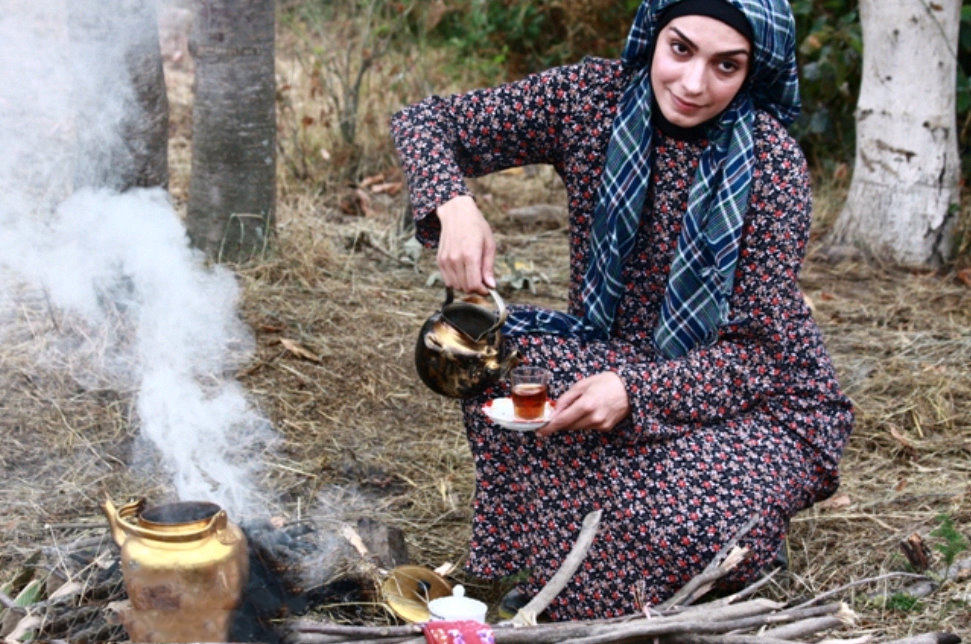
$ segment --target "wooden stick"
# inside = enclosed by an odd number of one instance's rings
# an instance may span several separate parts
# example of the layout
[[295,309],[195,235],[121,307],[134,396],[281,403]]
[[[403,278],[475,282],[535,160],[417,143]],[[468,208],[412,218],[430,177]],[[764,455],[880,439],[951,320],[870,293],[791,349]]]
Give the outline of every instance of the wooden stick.
[[514,626],[536,625],[536,616],[543,612],[562,590],[573,576],[582,561],[586,556],[600,522],[603,510],[596,510],[589,513],[584,517],[581,528],[575,543],[558,570],[542,589],[524,607],[520,609],[511,621]]
[[950,633],[940,632],[935,633],[928,633],[891,641],[886,644],[960,644],[961,640],[959,636]]
[[892,578],[905,578],[923,580],[930,579],[924,575],[900,572],[894,572],[875,577],[858,580],[851,582],[812,598],[796,606],[795,608],[800,608],[812,605],[822,600],[839,594],[851,588],[862,585],[874,583]]
[[286,637],[287,644],[425,644],[426,640],[424,636],[420,637],[415,637],[371,638],[357,638],[346,636],[303,633],[299,633]]
[[607,644],[620,641],[631,640],[668,635],[681,635],[688,633],[700,635],[707,634],[722,634],[741,629],[746,629],[787,622],[833,613],[840,610],[843,604],[830,604],[821,607],[783,611],[731,620],[704,623],[684,621],[680,619],[664,619],[640,620],[636,623],[622,624],[606,633],[600,632],[591,636],[573,640],[573,644]]
[[44,529],[53,530],[89,530],[91,529],[104,530],[107,526],[105,522],[65,522],[61,523],[46,523],[43,525]]
[[0,591],[0,603],[6,608],[14,608],[16,605],[13,599],[9,597],[6,593]]
[[802,642],[786,639],[771,638],[760,635],[702,635],[680,634],[672,638],[661,638],[656,641],[666,644],[802,644]]
[[301,620],[296,623],[294,630],[307,633],[315,633],[364,638],[378,638],[417,635],[422,634],[422,627],[416,624],[412,624],[397,626],[353,626],[340,624],[315,622],[307,620]]
[[736,593],[722,597],[706,603],[705,606],[711,606],[729,604],[735,603],[738,600],[749,596],[753,594],[760,588],[772,580],[781,569],[777,568],[765,575],[757,581],[752,583]]
[[677,592],[667,600],[659,605],[660,610],[673,606],[690,604],[709,590],[711,584],[741,562],[748,551],[743,548],[736,548],[738,541],[756,525],[760,517],[756,513],[744,524],[732,538],[709,563],[701,573],[690,580]]
[[661,610],[670,607],[682,605],[689,605],[709,591],[717,580],[729,573],[732,569],[747,557],[749,551],[745,548],[735,546],[722,563],[713,567],[709,565],[706,569],[691,579],[678,591],[671,597],[660,605]]
[[664,617],[668,620],[706,622],[720,621],[767,613],[784,609],[786,604],[763,598],[759,598],[736,604],[713,606],[707,603]]
[[761,635],[782,639],[795,639],[845,625],[843,620],[836,616],[824,616],[806,619],[763,631]]

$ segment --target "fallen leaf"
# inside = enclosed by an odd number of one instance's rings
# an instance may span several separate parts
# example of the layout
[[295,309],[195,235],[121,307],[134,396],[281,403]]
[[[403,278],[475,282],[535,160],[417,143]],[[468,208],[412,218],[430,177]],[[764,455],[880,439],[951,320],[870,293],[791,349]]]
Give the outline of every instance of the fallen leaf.
[[380,183],[385,181],[385,175],[382,173],[380,173],[363,179],[360,183],[360,188],[366,188],[375,184]]
[[834,179],[838,181],[844,180],[848,177],[850,173],[850,169],[848,164],[844,162],[837,165],[835,170],[833,174]]
[[3,641],[8,642],[17,642],[22,640],[35,639],[28,635],[39,630],[43,623],[42,619],[38,614],[29,613],[17,622],[15,626]]
[[280,342],[284,347],[287,350],[298,357],[309,360],[313,362],[319,363],[320,361],[319,357],[295,341],[285,338],[281,338]]
[[966,268],[958,271],[957,276],[965,285],[971,288],[971,268]]
[[454,571],[458,569],[458,565],[454,563],[450,562],[445,562],[440,565],[434,569],[434,572],[442,576],[446,576],[451,575]]
[[815,304],[812,298],[807,294],[803,294],[803,298],[808,308],[814,313],[816,312]]
[[895,427],[890,427],[890,433],[893,438],[905,448],[912,450],[914,449],[913,443],[906,437]]
[[369,216],[372,212],[370,207],[371,200],[367,193],[362,189],[358,188],[342,195],[339,203],[339,207],[344,214],[359,216]]
[[63,597],[67,597],[80,596],[84,589],[84,587],[81,583],[74,581],[67,581],[60,586],[48,596],[48,600],[54,600]]
[[390,196],[394,196],[399,193],[403,186],[401,182],[386,182],[377,184],[371,186],[371,191],[377,194],[387,192]]
[[819,296],[821,300],[826,301],[831,301],[837,298],[836,296],[830,292],[822,291]]
[[899,543],[900,548],[914,569],[918,572],[924,572],[930,567],[930,550],[919,533],[913,533],[906,539]]
[[821,509],[827,509],[834,510],[844,508],[850,506],[852,502],[848,494],[841,493],[827,499],[816,504],[817,507]]
[[907,454],[909,458],[914,459],[917,455],[917,450],[913,442],[902,434],[896,427],[890,427],[890,434],[901,446]]

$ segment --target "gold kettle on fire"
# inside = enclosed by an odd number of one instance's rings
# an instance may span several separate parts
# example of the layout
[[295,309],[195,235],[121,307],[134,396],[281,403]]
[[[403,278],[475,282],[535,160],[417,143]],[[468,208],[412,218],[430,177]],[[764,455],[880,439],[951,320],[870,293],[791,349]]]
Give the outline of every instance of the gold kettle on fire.
[[492,302],[476,294],[455,301],[453,289],[446,287],[446,298],[439,311],[429,317],[420,330],[415,349],[415,365],[421,380],[436,393],[453,398],[469,398],[477,395],[502,378],[519,362],[519,356],[514,350],[503,356],[501,328],[507,317],[506,305],[495,290],[489,290]]
[[121,549],[121,562],[125,586],[131,605],[119,614],[132,642],[225,642],[230,628],[233,611],[239,606],[249,570],[247,541],[241,529],[229,520],[225,511],[213,503],[188,501],[147,507],[143,498],[116,508],[109,499],[102,504],[114,540]]

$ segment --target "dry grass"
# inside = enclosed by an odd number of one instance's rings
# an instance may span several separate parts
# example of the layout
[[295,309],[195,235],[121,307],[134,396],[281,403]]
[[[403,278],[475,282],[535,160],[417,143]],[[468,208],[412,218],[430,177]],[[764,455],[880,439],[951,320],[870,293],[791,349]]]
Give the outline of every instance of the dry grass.
[[[352,216],[340,211],[341,195],[354,187],[314,159],[314,171],[302,181],[281,167],[278,243],[272,257],[237,270],[242,290],[241,313],[257,335],[257,352],[238,377],[284,439],[281,450],[268,455],[264,485],[276,492],[287,515],[347,520],[366,515],[403,529],[415,563],[432,566],[464,559],[474,478],[457,405],[423,389],[412,368],[413,343],[420,324],[440,303],[440,291],[425,284],[434,267],[427,251],[415,264],[403,258],[399,221],[405,206],[402,195],[371,195],[367,216]],[[802,278],[846,389],[857,407],[858,422],[843,464],[843,483],[835,501],[806,511],[794,520],[789,541],[791,566],[767,592],[795,600],[837,589],[849,583],[909,569],[896,544],[916,531],[935,547],[938,515],[949,515],[965,537],[971,532],[971,288],[952,273],[917,272],[857,263],[831,265],[820,260],[815,242]],[[0,585],[13,577],[39,545],[55,545],[80,523],[103,526],[98,504],[104,496],[155,495],[165,482],[137,477],[129,465],[141,450],[129,391],[75,380],[70,369],[38,369],[35,358],[45,352],[46,331],[55,326],[80,334],[41,301],[24,296],[19,335],[6,338],[0,352],[0,404],[3,444],[0,450]],[[562,198],[547,170],[504,174],[479,182],[478,190],[497,229],[501,255],[531,261],[550,281],[536,280],[536,293],[511,293],[510,298],[560,306],[566,287],[564,230],[524,229],[503,214],[510,206],[557,202]],[[909,611],[868,602],[868,594],[902,588],[906,581],[891,579],[839,592],[861,615],[860,623],[838,634],[887,637],[934,630],[971,633],[971,580],[948,584]],[[174,92],[172,186],[178,202],[187,186],[187,92]],[[394,176],[382,114],[371,120],[366,149],[379,150],[367,168]],[[315,108],[298,66],[281,61],[294,95],[305,92],[294,104],[295,119]],[[820,192],[819,221],[838,206],[840,186],[827,183]],[[421,71],[416,61],[398,60],[387,69]],[[375,99],[378,112],[392,110],[392,98]],[[297,343],[314,357],[296,354],[287,343]],[[423,84],[411,78],[411,93]],[[327,145],[323,132],[315,146]]]

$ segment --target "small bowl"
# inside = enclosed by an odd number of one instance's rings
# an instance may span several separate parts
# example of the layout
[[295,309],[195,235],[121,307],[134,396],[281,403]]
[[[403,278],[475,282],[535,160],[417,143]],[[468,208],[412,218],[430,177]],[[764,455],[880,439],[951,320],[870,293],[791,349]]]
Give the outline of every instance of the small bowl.
[[430,618],[428,604],[431,600],[452,596],[452,587],[445,579],[430,569],[420,566],[407,565],[397,567],[391,570],[388,577],[381,586],[381,594],[394,613],[406,621],[413,623],[427,622]]

